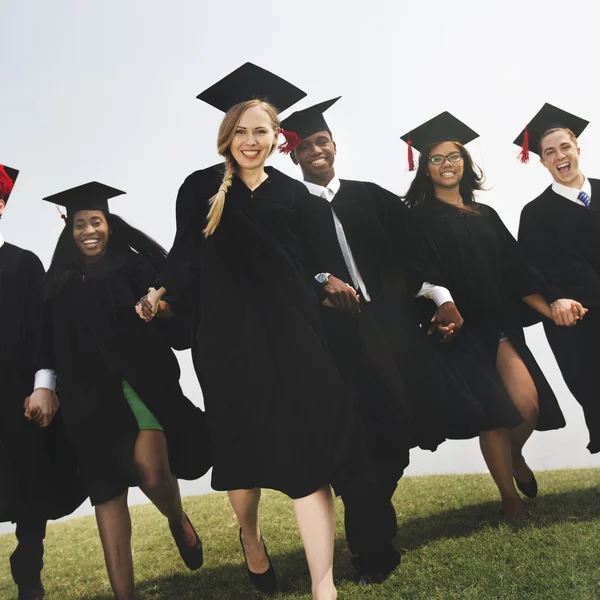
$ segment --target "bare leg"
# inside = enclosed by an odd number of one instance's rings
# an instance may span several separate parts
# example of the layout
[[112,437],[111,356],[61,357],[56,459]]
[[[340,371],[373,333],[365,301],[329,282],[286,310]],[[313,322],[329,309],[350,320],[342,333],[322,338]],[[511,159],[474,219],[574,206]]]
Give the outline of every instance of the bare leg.
[[232,507],[236,515],[242,531],[242,542],[244,546],[248,568],[251,572],[258,574],[265,573],[269,567],[269,563],[263,547],[259,525],[258,508],[261,495],[261,488],[254,488],[249,490],[232,490],[228,491],[228,496]]
[[109,580],[116,600],[134,600],[134,578],[131,545],[131,522],[127,504],[127,491],[116,498],[102,504],[96,505],[95,510],[97,523],[104,554]]
[[177,480],[172,474],[170,470],[166,439],[163,432],[155,430],[141,430],[138,435],[134,451],[134,460],[140,479],[140,488],[164,516],[168,518],[170,525],[183,536],[187,545],[192,546],[196,545],[196,537],[184,514]]
[[483,455],[489,470],[500,492],[506,515],[510,518],[522,520],[527,516],[525,506],[516,489],[513,481],[510,433],[508,429],[503,428],[480,433],[480,444]]
[[313,600],[336,600],[337,594],[333,580],[333,561],[335,526],[335,518],[332,495],[328,485],[309,496],[294,501],[294,509],[304,547],[311,576]]
[[534,430],[538,415],[538,397],[535,385],[528,370],[510,342],[507,340],[500,343],[497,358],[497,370],[515,406],[524,420],[522,424],[511,430],[511,448],[514,474],[518,480],[526,483],[532,481],[533,473],[527,465],[522,455],[522,449]]

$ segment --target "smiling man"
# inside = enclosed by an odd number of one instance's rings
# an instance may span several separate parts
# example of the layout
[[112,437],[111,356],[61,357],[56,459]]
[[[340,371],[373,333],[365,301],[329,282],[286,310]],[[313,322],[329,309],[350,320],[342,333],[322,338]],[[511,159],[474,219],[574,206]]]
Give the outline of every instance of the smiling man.
[[548,320],[544,321],[545,333],[568,387],[583,409],[590,437],[588,448],[591,453],[600,453],[600,180],[586,178],[579,167],[580,151],[577,139],[589,122],[546,103],[515,141],[516,145],[524,145],[526,162],[527,148],[540,156],[540,162],[551,174],[554,182],[541,195],[525,206],[522,212],[519,231],[519,240],[552,287],[552,312],[567,325],[573,325],[576,316],[571,307],[569,298],[579,301],[589,311],[575,327],[559,327]]
[[[0,235],[0,522],[12,521],[16,523],[17,547],[10,558],[12,576],[19,589],[18,600],[39,600],[45,595],[40,576],[43,565],[44,541],[47,519],[61,517],[70,513],[82,502],[85,496],[75,475],[75,462],[69,451],[61,429],[54,417],[59,405],[54,391],[55,375],[48,369],[40,368],[47,364],[40,351],[40,285],[45,272],[37,255],[6,242]],[[15,169],[0,165],[0,216],[3,214],[19,172]]]
[[307,266],[315,280],[317,293],[323,303],[322,322],[337,365],[355,400],[363,431],[367,438],[375,467],[376,485],[344,495],[346,535],[359,583],[363,585],[381,582],[400,562],[393,544],[396,533],[396,517],[391,498],[408,462],[408,449],[417,445],[432,450],[444,440],[446,407],[444,383],[432,352],[413,312],[413,295],[418,293],[431,295],[449,319],[460,318],[447,290],[426,284],[425,268],[419,264],[410,213],[398,196],[372,183],[337,179],[334,166],[337,147],[322,113],[336,102],[337,98],[294,113],[281,123],[285,136],[297,146],[291,153],[292,162],[301,167],[305,185],[311,193],[301,210],[306,232]]

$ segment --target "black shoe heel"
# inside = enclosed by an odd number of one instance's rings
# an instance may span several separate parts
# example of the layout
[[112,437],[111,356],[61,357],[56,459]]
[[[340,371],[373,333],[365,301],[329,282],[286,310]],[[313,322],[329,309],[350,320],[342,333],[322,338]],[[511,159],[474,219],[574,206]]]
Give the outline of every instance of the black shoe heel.
[[537,482],[535,476],[532,471],[532,480],[527,483],[520,482],[515,476],[514,479],[517,487],[521,492],[523,494],[529,498],[536,498],[538,494],[538,487]]
[[202,543],[188,516],[184,512],[184,515],[195,536],[196,540],[195,545],[191,547],[185,545],[183,539],[180,543],[179,536],[180,538],[179,532],[174,532],[173,526],[169,524],[170,529],[179,551],[181,558],[190,570],[198,570],[203,564],[203,550]]
[[269,568],[266,572],[259,574],[252,572],[248,567],[246,555],[242,539],[242,529],[240,528],[239,533],[239,537],[243,552],[247,570],[251,583],[262,592],[266,594],[273,594],[277,591],[278,587],[276,572],[271,561],[264,541],[261,536],[261,541],[269,564]]

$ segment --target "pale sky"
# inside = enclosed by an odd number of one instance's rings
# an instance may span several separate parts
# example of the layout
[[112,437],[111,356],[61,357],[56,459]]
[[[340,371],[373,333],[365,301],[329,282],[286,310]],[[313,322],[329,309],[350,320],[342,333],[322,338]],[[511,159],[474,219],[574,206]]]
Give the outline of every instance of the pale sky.
[[[22,171],[0,226],[4,239],[36,252],[47,267],[62,225],[55,208],[40,198],[94,179],[128,192],[112,202],[110,209],[169,247],[175,231],[174,204],[178,187],[190,172],[217,163],[216,134],[222,113],[194,98],[198,93],[248,60],[280,75],[309,93],[307,97],[284,114],[339,95],[343,98],[326,113],[338,147],[337,174],[343,178],[373,181],[397,193],[405,193],[413,175],[406,170],[406,145],[398,138],[410,129],[447,109],[482,135],[468,147],[486,174],[489,191],[479,199],[493,206],[515,234],[521,208],[550,184],[550,175],[534,158],[527,167],[518,163],[513,139],[546,101],[592,121],[581,137],[581,164],[586,175],[600,177],[594,166],[600,162],[600,110],[596,85],[598,4],[592,0],[564,2],[558,0],[489,2],[478,0],[428,1],[336,0],[214,2],[183,0],[105,0],[96,3],[79,0],[2,0],[0,4],[1,115],[0,162]],[[559,398],[568,423],[564,430],[534,435],[524,451],[533,469],[599,466],[600,461],[585,450],[588,438],[580,409],[564,385],[539,325],[526,332],[530,345]],[[435,454],[414,451],[409,474],[485,471],[476,441],[447,443]],[[184,389],[196,403],[202,401],[188,353],[181,353]],[[296,178],[301,174],[287,157],[275,156],[270,163]],[[183,487],[187,494],[209,489],[207,479]]]

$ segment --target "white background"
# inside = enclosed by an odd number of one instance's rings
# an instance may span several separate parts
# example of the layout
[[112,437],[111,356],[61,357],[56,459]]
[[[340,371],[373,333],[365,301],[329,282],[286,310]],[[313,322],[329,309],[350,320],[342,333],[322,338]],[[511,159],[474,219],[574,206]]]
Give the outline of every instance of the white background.
[[[494,207],[515,234],[521,208],[550,184],[549,175],[535,159],[526,167],[515,161],[519,150],[511,142],[546,100],[592,122],[581,138],[583,171],[599,178],[600,122],[597,83],[597,25],[600,12],[597,2],[437,0],[390,1],[374,0],[215,2],[184,0],[105,0],[98,2],[75,0],[2,0],[0,7],[0,162],[22,170],[0,228],[6,240],[35,251],[47,267],[62,224],[55,209],[40,198],[94,179],[129,192],[111,203],[112,210],[169,247],[174,234],[174,203],[178,187],[188,173],[216,162],[216,133],[222,114],[194,98],[199,92],[248,60],[284,77],[309,93],[292,111],[342,94],[343,98],[326,114],[338,146],[337,174],[345,178],[374,181],[400,194],[406,191],[412,176],[406,169],[406,147],[399,136],[442,111],[447,109],[482,135],[468,147],[486,172],[488,190],[481,199]],[[600,460],[586,452],[588,437],[580,408],[565,387],[539,325],[526,332],[530,345],[558,396],[569,425],[561,431],[533,435],[525,454],[534,469],[599,466]],[[485,471],[476,440],[446,443],[436,454],[414,451],[409,474]],[[183,385],[190,398],[201,404],[201,396],[188,354],[182,353]],[[276,155],[270,163],[293,176],[301,177],[288,158]],[[208,479],[182,485],[187,495],[210,490]],[[144,498],[132,492],[134,502]]]

